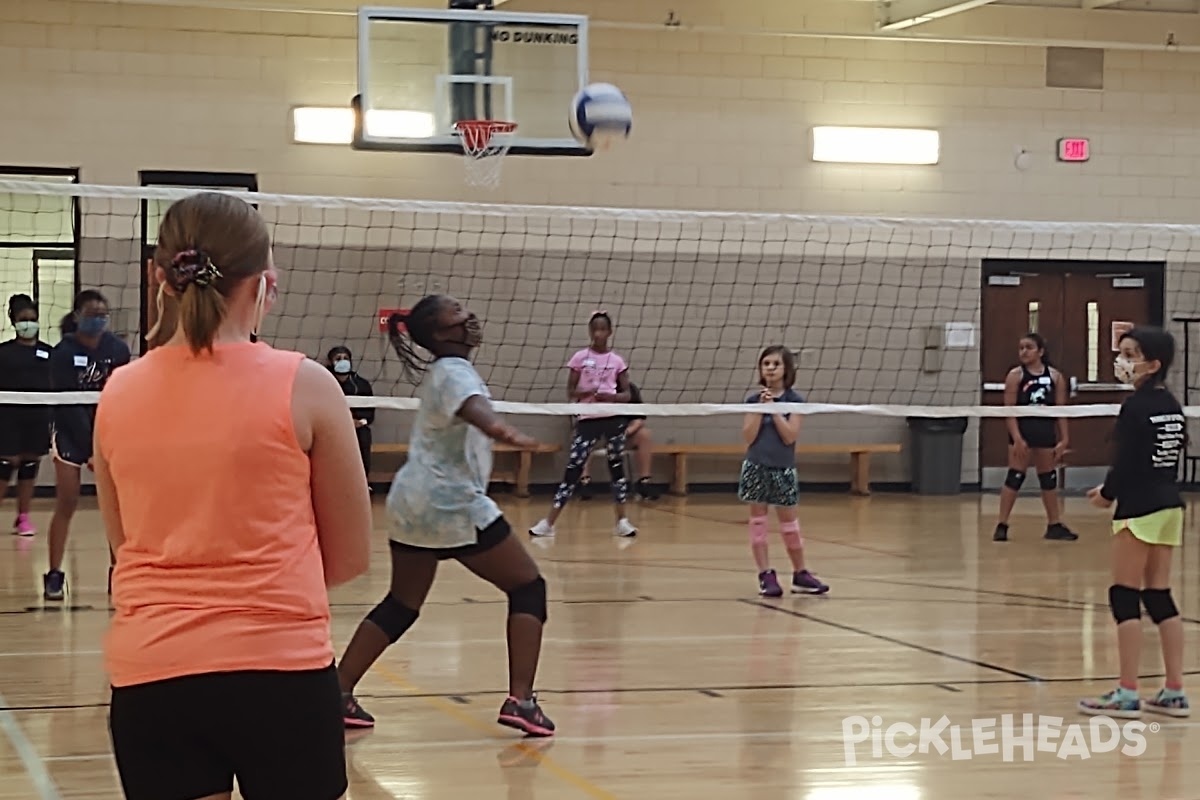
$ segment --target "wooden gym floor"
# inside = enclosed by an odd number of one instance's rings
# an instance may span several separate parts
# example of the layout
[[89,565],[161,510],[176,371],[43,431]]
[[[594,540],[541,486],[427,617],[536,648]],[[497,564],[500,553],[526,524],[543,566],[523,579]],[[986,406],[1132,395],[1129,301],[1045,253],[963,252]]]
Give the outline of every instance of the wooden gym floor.
[[[1116,666],[1109,610],[1107,518],[1077,498],[1066,500],[1067,522],[1083,535],[1078,543],[1044,542],[1040,503],[1022,498],[1006,545],[990,542],[996,497],[925,498],[881,493],[866,499],[824,493],[803,498],[803,520],[811,567],[833,587],[829,596],[758,599],[741,506],[729,497],[697,496],[633,504],[631,515],[643,532],[635,542],[611,537],[611,509],[603,499],[573,504],[562,517],[558,539],[534,550],[549,581],[552,602],[540,683],[544,706],[560,727],[556,741],[526,741],[493,723],[505,687],[504,600],[455,564],[445,565],[421,620],[360,685],[361,702],[378,718],[377,730],[348,737],[352,799],[390,798],[548,800],[579,798],[787,798],[791,800],[941,800],[953,798],[1200,798],[1200,720],[1171,721],[1145,732],[1146,751],[1137,757],[1111,752],[1063,759],[1039,750],[1014,764],[993,753],[955,761],[950,753],[872,758],[869,744],[858,745],[856,766],[847,765],[841,721],[855,714],[914,725],[945,716],[965,730],[964,747],[972,749],[971,720],[1029,713],[1085,723],[1073,708],[1078,697],[1110,688]],[[106,732],[106,686],[100,651],[107,618],[106,555],[98,514],[88,506],[78,516],[67,567],[74,589],[70,611],[43,609],[44,532],[31,543],[12,538],[0,550],[0,799],[119,798]],[[381,512],[371,575],[333,593],[338,650],[387,586],[389,568]],[[1178,560],[1176,598],[1187,623],[1186,670],[1200,676],[1200,595],[1196,519],[1189,515],[1187,543]],[[516,528],[536,521],[548,500],[501,500]],[[1158,675],[1157,637],[1147,622],[1144,674]],[[782,576],[787,566],[772,522],[773,557]],[[42,500],[34,517],[44,530],[50,509]],[[1143,694],[1160,685],[1150,677]]]

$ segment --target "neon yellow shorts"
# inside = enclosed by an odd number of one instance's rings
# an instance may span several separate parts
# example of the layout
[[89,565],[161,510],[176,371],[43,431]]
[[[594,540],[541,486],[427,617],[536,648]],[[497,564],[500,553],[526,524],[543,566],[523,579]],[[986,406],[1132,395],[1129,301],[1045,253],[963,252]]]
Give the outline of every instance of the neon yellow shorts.
[[1145,516],[1128,520],[1113,520],[1112,531],[1114,535],[1127,528],[1137,539],[1147,544],[1177,547],[1182,545],[1184,514],[1183,508],[1171,508],[1161,510]]

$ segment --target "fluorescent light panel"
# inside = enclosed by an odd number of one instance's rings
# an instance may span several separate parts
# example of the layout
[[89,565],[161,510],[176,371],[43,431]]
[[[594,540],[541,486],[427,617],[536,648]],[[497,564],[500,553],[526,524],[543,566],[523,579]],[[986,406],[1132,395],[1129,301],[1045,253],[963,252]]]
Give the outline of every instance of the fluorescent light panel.
[[913,165],[930,165],[938,163],[940,150],[940,134],[934,130],[822,126],[812,129],[813,160],[818,162]]
[[[348,107],[297,107],[292,110],[293,140],[298,143],[351,145],[355,121],[354,110]],[[366,112],[365,126],[369,134],[381,138],[428,138],[434,136],[435,126],[433,115],[428,113],[408,110],[373,109]]]

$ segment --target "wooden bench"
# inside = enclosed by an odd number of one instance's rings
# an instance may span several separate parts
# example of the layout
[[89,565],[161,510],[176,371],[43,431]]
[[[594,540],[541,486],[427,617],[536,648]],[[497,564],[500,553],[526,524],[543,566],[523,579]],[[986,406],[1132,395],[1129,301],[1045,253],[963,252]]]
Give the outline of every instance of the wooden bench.
[[[529,497],[530,476],[533,456],[556,453],[561,449],[558,445],[540,444],[533,449],[522,448],[507,444],[493,443],[493,452],[499,454],[518,454],[516,473],[506,473],[493,470],[492,481],[514,484],[517,497]],[[409,443],[381,443],[372,445],[371,453],[381,455],[408,455]]]
[[[901,444],[847,444],[801,443],[796,445],[796,454],[803,455],[849,454],[850,458],[850,478],[851,492],[856,495],[869,496],[869,467],[871,454],[899,454],[902,450]],[[677,495],[686,495],[688,480],[688,456],[743,456],[747,446],[740,444],[666,444],[654,443],[654,454],[672,455],[674,462],[673,478],[670,491]]]

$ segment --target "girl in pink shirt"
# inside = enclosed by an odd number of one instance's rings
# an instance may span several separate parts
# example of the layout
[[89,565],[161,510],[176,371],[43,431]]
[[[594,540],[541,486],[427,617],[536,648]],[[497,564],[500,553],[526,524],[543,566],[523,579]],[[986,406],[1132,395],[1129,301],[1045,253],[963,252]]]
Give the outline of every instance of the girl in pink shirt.
[[[605,439],[607,460],[612,482],[616,520],[615,535],[626,537],[636,536],[637,531],[625,514],[628,486],[624,468],[624,460],[627,416],[602,412],[595,414],[581,414],[577,424],[564,477],[556,492],[550,514],[530,529],[530,535],[542,537],[555,535],[554,524],[580,482],[584,465],[601,439]],[[627,362],[608,345],[614,329],[608,312],[596,311],[589,319],[590,346],[577,352],[569,361],[568,394],[569,401],[579,403],[629,403],[631,398],[630,382]]]

